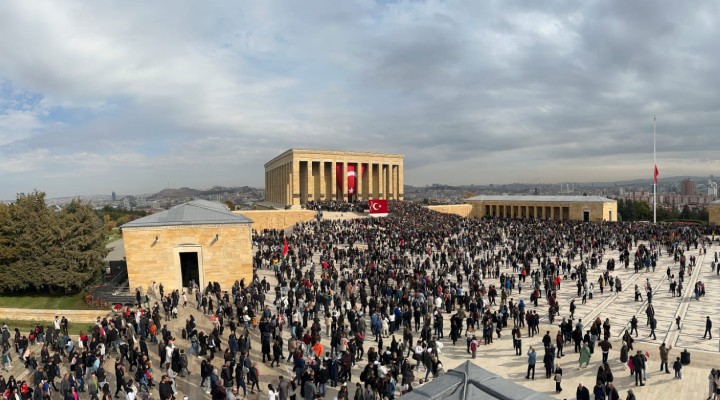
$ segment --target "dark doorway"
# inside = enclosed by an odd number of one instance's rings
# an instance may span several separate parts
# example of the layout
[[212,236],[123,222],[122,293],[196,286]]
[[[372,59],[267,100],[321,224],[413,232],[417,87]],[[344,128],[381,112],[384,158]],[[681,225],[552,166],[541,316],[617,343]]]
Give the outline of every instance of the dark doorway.
[[588,211],[583,211],[583,221],[585,222],[589,222],[590,220],[590,212]]
[[193,280],[195,284],[200,285],[199,276],[198,252],[179,252],[180,257],[180,261],[182,277],[182,287],[189,287],[190,280]]

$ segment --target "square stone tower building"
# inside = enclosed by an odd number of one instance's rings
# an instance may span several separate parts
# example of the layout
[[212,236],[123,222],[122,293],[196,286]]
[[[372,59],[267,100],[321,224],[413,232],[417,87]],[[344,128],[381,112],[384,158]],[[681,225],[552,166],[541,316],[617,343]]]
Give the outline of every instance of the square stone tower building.
[[265,164],[265,201],[275,207],[296,209],[310,201],[336,200],[341,201],[350,201],[376,199],[403,200],[403,187],[404,183],[403,172],[403,154],[307,149],[290,149],[274,158]]

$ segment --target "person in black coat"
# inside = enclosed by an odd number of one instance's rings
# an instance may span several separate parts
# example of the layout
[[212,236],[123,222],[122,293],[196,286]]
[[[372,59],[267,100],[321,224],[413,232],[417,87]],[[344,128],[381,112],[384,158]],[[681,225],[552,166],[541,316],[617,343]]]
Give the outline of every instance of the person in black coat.
[[246,397],[247,393],[247,390],[243,372],[244,364],[240,362],[241,363],[236,363],[235,368],[235,375],[236,385],[238,388],[242,388],[243,392],[243,397]]
[[159,384],[159,394],[160,400],[170,400],[174,396],[174,392],[172,388],[172,382],[167,375],[163,375]]
[[588,388],[582,385],[584,384],[580,383],[576,391],[576,399],[579,400],[590,400],[590,392]]

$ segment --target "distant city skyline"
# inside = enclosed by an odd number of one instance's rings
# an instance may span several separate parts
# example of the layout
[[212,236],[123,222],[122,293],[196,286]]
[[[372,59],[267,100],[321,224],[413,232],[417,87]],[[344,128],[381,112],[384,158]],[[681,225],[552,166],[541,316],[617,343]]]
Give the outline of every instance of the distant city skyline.
[[1,3],[0,68],[0,199],[13,199],[17,193],[38,189],[53,197],[122,193],[150,193],[164,187],[221,185],[262,187],[264,162],[292,147],[391,152],[405,154],[405,183],[418,186],[439,182],[454,184],[589,182],[652,178],[653,116],[657,116],[657,159],[660,177],[720,175],[719,135],[720,99],[715,93],[720,84],[720,17],[716,2],[639,2],[605,1],[533,3],[454,1],[330,1],[278,2],[226,1],[172,5],[161,2],[128,8],[126,4],[68,0],[61,3],[30,1]]
[[[640,178],[620,181],[594,181],[582,182],[578,181],[548,182],[508,182],[504,183],[494,182],[481,184],[475,183],[432,182],[422,185],[406,184],[405,186],[420,188],[428,188],[434,186],[461,187],[468,187],[475,186],[479,188],[484,187],[498,187],[519,185],[528,187],[528,193],[533,192],[533,186],[544,187],[558,187],[557,193],[577,193],[589,185],[595,185],[596,189],[604,187],[609,189],[611,185],[617,185],[622,182],[629,181],[645,181],[644,189],[642,183],[634,183],[617,187],[632,187],[652,191],[652,178]],[[76,193],[65,195],[55,195],[47,191],[45,196],[49,199],[67,199],[75,197],[88,197],[101,196],[113,201],[119,201],[128,196],[149,196],[167,189],[178,189],[187,188],[199,190],[207,190],[220,187],[235,188],[246,186],[258,189],[264,189],[262,185],[257,186],[240,184],[234,185],[203,184],[198,186],[188,185],[180,185],[172,187],[165,186],[143,191],[137,191],[102,193]],[[682,190],[682,179],[687,179],[685,175],[670,177],[666,177],[659,180],[660,188],[675,184],[678,195]],[[703,195],[707,192],[708,176],[696,176],[689,179],[694,179],[698,187],[697,195]],[[14,196],[0,200],[1,201],[11,201],[15,199],[15,194]],[[666,182],[669,180],[676,180],[678,184]],[[665,190],[660,194],[668,194]],[[705,189],[700,191],[700,186]],[[17,192],[24,194],[29,192]]]

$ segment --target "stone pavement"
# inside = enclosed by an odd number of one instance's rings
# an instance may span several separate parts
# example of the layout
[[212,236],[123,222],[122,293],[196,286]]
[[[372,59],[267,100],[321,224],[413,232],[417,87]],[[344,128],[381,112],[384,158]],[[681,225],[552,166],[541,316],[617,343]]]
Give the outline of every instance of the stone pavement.
[[[720,277],[710,271],[711,256],[720,246],[714,244],[708,251],[707,257],[700,257],[692,277],[686,278],[686,294],[691,292],[693,280],[698,279],[705,282],[707,295],[696,302],[691,295],[672,298],[668,292],[666,272],[668,265],[677,276],[677,266],[664,254],[654,272],[635,274],[632,268],[626,269],[618,264],[613,275],[622,277],[623,291],[619,294],[606,291],[602,295],[596,285],[594,298],[582,306],[577,298],[576,318],[582,318],[586,325],[597,316],[610,318],[612,329],[610,364],[615,376],[615,384],[624,399],[627,388],[633,388],[638,399],[660,399],[664,398],[707,399],[708,374],[711,367],[720,367],[718,330],[720,320],[718,312]],[[514,356],[509,328],[503,331],[502,338],[487,346],[480,345],[476,362],[480,366],[523,385],[559,398],[574,398],[576,385],[581,382],[590,388],[594,385],[596,372],[601,360],[600,353],[593,354],[589,368],[578,370],[578,358],[571,346],[566,348],[565,357],[556,360],[564,368],[563,392],[557,396],[554,391],[554,381],[545,378],[540,350],[535,380],[525,380],[527,356]],[[620,336],[633,313],[639,318],[640,335],[635,342],[635,348],[650,352],[647,386],[635,388],[633,379],[619,360]],[[290,366],[286,364],[273,368],[261,362],[260,346],[257,331],[251,329],[252,344],[251,359],[259,364],[261,394],[247,395],[251,399],[265,399],[267,384],[277,382],[278,375],[293,376]],[[674,380],[672,374],[659,373],[658,347],[664,338],[674,347],[670,354],[671,363],[683,347],[692,350],[692,364],[683,367],[683,380]],[[659,325],[657,330],[658,340],[648,340],[644,311],[647,303],[633,301],[635,284],[643,286],[646,279],[650,280],[655,293],[653,301]],[[445,319],[445,336],[441,359],[447,370],[469,359],[463,337],[454,347],[449,339],[449,314]],[[192,399],[210,398],[199,387],[199,359],[190,356],[190,376],[178,379],[179,398],[185,395]],[[178,347],[188,349],[189,343],[179,337],[187,317],[192,313],[198,322],[198,330],[211,331],[210,319],[190,307],[180,310],[179,318],[168,322],[168,326],[176,334]],[[576,294],[576,287],[570,282],[564,282],[559,294],[561,313],[558,323],[567,315],[569,302]],[[541,335],[523,339],[524,352],[530,345],[542,349],[541,338],[545,331],[550,330],[553,339],[557,330],[557,326],[549,326],[545,317],[540,326]],[[705,315],[710,315],[714,323],[713,340],[702,340]],[[617,253],[610,251],[604,256],[602,267],[590,271],[590,281],[594,283],[604,270],[604,263],[610,256],[618,260]],[[15,357],[11,371],[4,373],[6,377],[12,374],[21,379],[27,377],[27,373]],[[114,378],[113,363],[110,359],[106,365],[111,389],[114,394]],[[259,275],[267,278],[272,285],[277,284],[271,270],[260,270]],[[675,314],[681,315],[683,323],[679,335],[674,326]],[[357,381],[364,364],[360,362],[353,370],[353,382]],[[511,297],[518,299],[524,296],[528,308],[532,309],[528,299],[530,293],[524,290],[521,297],[515,292]],[[150,345],[154,366],[158,364],[157,347]],[[547,307],[544,298],[539,301],[538,313],[546,313]],[[336,390],[329,387],[327,398],[334,397]],[[222,357],[219,352],[214,365],[219,368]],[[424,378],[425,370],[416,372],[416,379]],[[273,293],[267,295],[267,303],[272,307]],[[365,345],[366,349],[376,344],[370,338]],[[323,337],[323,345],[329,349],[329,338]],[[485,284],[500,282],[496,279],[486,279]],[[354,394],[354,384],[349,384],[350,396]],[[163,373],[156,368],[156,382]],[[282,332],[285,339],[290,338],[287,329]],[[157,398],[157,387],[150,392]],[[698,254],[696,249],[687,254]],[[34,349],[39,354],[39,346]]]

